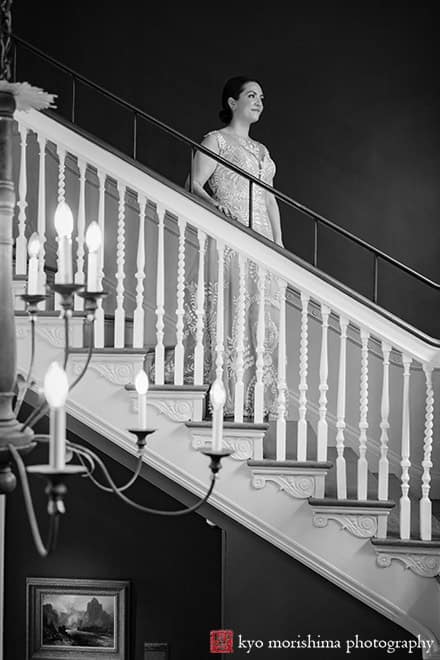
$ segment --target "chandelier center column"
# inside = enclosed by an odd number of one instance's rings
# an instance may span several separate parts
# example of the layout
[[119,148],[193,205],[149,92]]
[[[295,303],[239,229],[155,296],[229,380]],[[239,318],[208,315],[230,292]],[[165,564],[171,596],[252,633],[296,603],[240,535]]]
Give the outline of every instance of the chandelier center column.
[[14,184],[12,178],[12,127],[15,99],[11,93],[0,91],[0,333],[2,350],[0,350],[0,492],[5,488],[13,488],[12,480],[16,482],[8,466],[10,458],[7,444],[13,444],[19,448],[27,447],[33,434],[30,429],[21,434],[20,425],[16,419],[12,406],[16,376],[16,345],[15,322],[12,292],[12,230],[15,201]]

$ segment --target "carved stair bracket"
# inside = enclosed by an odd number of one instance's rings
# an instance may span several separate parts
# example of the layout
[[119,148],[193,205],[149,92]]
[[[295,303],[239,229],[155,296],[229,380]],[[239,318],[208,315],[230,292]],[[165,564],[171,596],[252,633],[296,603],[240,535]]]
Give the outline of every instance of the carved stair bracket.
[[[57,316],[38,316],[35,328],[37,340],[42,340],[56,348],[64,349],[65,338],[63,321]],[[71,317],[69,324],[69,336],[70,346],[77,348],[82,347],[83,335],[83,319],[79,317]],[[28,316],[16,316],[16,334],[18,339],[26,338],[30,333],[30,324]]]
[[315,485],[313,477],[296,475],[295,476],[287,475],[263,475],[259,473],[252,472],[252,486],[257,489],[261,489],[265,487],[266,483],[269,481],[273,482],[279,486],[279,490],[285,492],[292,497],[296,499],[306,499],[314,495],[314,491]]
[[[247,428],[240,428],[239,423],[229,428],[225,425],[223,435],[223,444],[225,448],[232,450],[231,459],[238,461],[246,461],[254,458],[258,459],[262,459],[263,442],[263,438],[266,431],[266,425],[256,425],[254,430],[250,424],[243,425]],[[192,447],[195,449],[210,448],[212,440],[212,430],[211,425],[203,425],[192,424],[188,425],[192,434]]]
[[[147,397],[147,404],[151,406],[171,420],[178,422],[184,422],[192,420],[199,420],[202,415],[206,389],[198,387],[193,389],[186,387],[182,389],[170,385],[169,387],[163,386],[155,390],[153,385],[148,392]],[[133,413],[138,411],[138,404],[136,392],[130,392]]]
[[340,525],[342,529],[359,538],[367,539],[377,536],[379,530],[383,530],[389,513],[387,509],[381,509],[354,507],[335,507],[313,506],[313,526],[320,528],[327,527],[329,520],[334,520]]
[[305,499],[315,496],[320,493],[324,486],[325,475],[327,474],[327,470],[309,470],[304,468],[284,467],[280,468],[272,467],[261,467],[257,468],[252,468],[252,486],[256,489],[261,489],[265,487],[268,482],[272,482],[278,486],[280,491],[284,492],[295,499]]
[[[106,380],[115,385],[122,386],[134,381],[136,374],[143,366],[143,354],[130,355],[126,354],[114,354],[98,353],[93,355],[92,359],[89,366],[89,370],[95,371]],[[69,359],[70,369],[73,376],[77,376],[81,372],[87,355],[82,354],[71,354]]]
[[377,555],[376,560],[377,565],[382,568],[390,567],[393,560],[398,560],[403,564],[404,568],[410,570],[419,576],[429,578],[437,577],[440,573],[440,548],[431,550],[425,547],[416,549],[414,548],[394,548],[380,549],[375,547]]

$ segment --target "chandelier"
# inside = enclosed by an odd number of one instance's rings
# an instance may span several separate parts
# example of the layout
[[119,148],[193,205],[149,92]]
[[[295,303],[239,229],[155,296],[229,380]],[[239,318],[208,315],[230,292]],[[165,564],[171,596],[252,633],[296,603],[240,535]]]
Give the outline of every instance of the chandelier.
[[[116,486],[103,460],[90,448],[67,440],[65,404],[70,393],[85,375],[93,355],[93,329],[98,300],[107,294],[99,287],[99,267],[103,240],[97,222],[90,222],[86,235],[87,255],[87,286],[73,284],[72,247],[73,215],[64,201],[57,206],[54,220],[57,237],[58,270],[55,284],[48,289],[59,296],[65,337],[63,363],[52,362],[44,378],[44,398],[22,423],[17,418],[33,379],[33,369],[36,349],[35,326],[40,304],[49,294],[38,289],[38,259],[43,243],[36,232],[28,240],[28,270],[27,289],[23,297],[30,322],[31,360],[25,379],[17,376],[15,321],[12,292],[12,231],[15,202],[14,184],[12,178],[12,123],[15,109],[25,110],[52,107],[54,96],[26,83],[11,83],[10,49],[11,43],[11,0],[0,0],[0,335],[2,339],[0,346],[0,494],[7,494],[15,489],[17,482],[16,472],[21,483],[26,508],[36,549],[41,556],[46,556],[56,548],[60,517],[65,511],[66,478],[78,475],[88,477],[97,487],[115,495],[127,504],[147,514],[175,517],[193,513],[207,501],[213,490],[222,459],[232,452],[222,447],[223,409],[225,401],[225,390],[221,380],[214,381],[210,393],[212,415],[213,439],[211,448],[198,450],[210,458],[210,485],[205,495],[190,507],[172,511],[149,508],[130,499],[125,492],[139,477],[146,450],[147,437],[156,431],[147,427],[146,409],[149,378],[143,369],[136,375],[135,383],[138,399],[138,427],[127,429],[137,440],[137,465],[130,479],[122,486]],[[88,348],[86,361],[79,375],[69,384],[66,373],[69,356],[69,324],[73,308],[74,294],[84,298],[84,322]],[[45,544],[41,537],[29,487],[28,474],[44,477],[47,483],[45,491],[48,498],[49,531]],[[23,458],[38,445],[49,445],[49,460],[47,465],[33,465],[26,467]],[[50,420],[50,435],[37,435],[32,428],[47,413]],[[100,469],[103,481],[97,478]]]

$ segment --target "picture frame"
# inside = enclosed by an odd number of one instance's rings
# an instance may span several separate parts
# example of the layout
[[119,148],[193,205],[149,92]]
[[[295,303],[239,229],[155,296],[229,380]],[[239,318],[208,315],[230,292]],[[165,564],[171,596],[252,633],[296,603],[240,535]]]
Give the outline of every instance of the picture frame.
[[128,660],[128,625],[129,581],[58,578],[26,578],[27,612],[26,630],[27,634],[27,660]]

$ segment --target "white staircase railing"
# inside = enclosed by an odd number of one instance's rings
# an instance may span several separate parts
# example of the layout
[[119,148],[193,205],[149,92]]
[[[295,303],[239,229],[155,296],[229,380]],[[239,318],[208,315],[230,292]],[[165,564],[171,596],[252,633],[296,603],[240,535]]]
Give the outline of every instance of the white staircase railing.
[[[75,234],[74,248],[75,282],[85,282],[84,235],[89,222],[97,220],[104,234],[100,281],[109,281],[111,293],[99,309],[95,325],[96,347],[146,346],[154,357],[155,384],[192,382],[198,385],[210,375],[224,378],[231,392],[233,420],[241,423],[251,409],[254,422],[263,422],[269,393],[274,403],[271,415],[276,421],[276,460],[285,461],[290,444],[286,434],[286,418],[298,419],[296,459],[326,461],[329,447],[336,447],[337,498],[343,500],[347,498],[387,500],[391,472],[401,480],[400,518],[402,539],[411,535],[410,494],[420,496],[420,538],[431,539],[431,491],[440,494],[440,472],[432,451],[434,408],[433,370],[439,367],[440,353],[435,343],[336,287],[254,233],[219,216],[181,190],[167,184],[44,115],[32,112],[18,115],[17,157],[21,158],[16,249],[16,274],[26,272],[25,244],[31,233],[37,229],[47,241],[39,260],[45,260],[46,272],[55,267],[47,247],[55,241],[49,212],[61,198],[74,200]],[[348,441],[347,427],[359,429],[357,446],[350,442],[358,457],[356,484],[348,483],[345,453]],[[318,411],[316,447],[309,427],[313,406]],[[255,305],[255,327],[249,328],[249,304]],[[244,338],[255,332],[253,355]],[[236,298],[227,295],[233,274]],[[250,278],[254,281],[253,300],[249,302]],[[40,265],[40,286],[44,285],[46,274]],[[268,300],[268,291],[276,292],[277,301]],[[377,487],[370,475],[378,473]],[[252,386],[245,392],[245,379]],[[26,170],[33,183],[23,177]],[[233,259],[238,267],[231,271]]]

